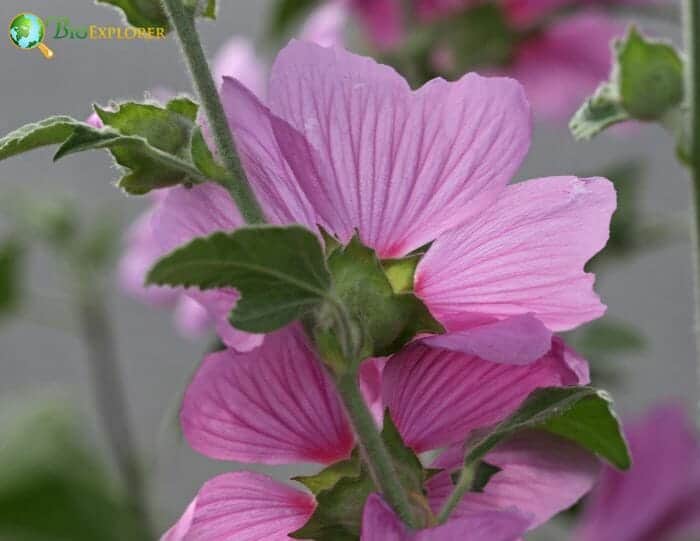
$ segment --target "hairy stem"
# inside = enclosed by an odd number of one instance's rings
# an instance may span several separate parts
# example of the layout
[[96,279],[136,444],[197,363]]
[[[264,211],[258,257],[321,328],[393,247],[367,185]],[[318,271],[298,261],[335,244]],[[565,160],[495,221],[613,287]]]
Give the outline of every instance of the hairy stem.
[[264,215],[248,181],[238,155],[233,137],[229,129],[228,122],[222,105],[197,32],[194,20],[194,14],[184,6],[182,0],[163,0],[163,4],[180,41],[193,81],[210,125],[218,152],[230,176],[223,181],[247,224],[264,223]]
[[385,499],[408,527],[417,527],[407,495],[400,482],[391,458],[378,430],[371,413],[365,403],[360,391],[356,373],[351,371],[337,379],[337,387],[345,406],[358,440],[363,459],[368,466],[373,480]]
[[696,0],[684,0],[683,5],[684,37],[687,57],[685,79],[685,97],[688,108],[688,122],[686,128],[688,142],[687,153],[691,174],[691,202],[692,224],[691,234],[694,271],[695,323],[696,353],[698,365],[698,379],[700,387],[700,2]]
[[94,278],[94,273],[88,272],[79,273],[80,279],[77,295],[77,310],[84,342],[86,347],[88,360],[98,412],[127,494],[135,518],[144,534],[153,539],[152,528],[147,501],[146,488],[128,417],[124,386],[121,377],[114,339],[107,310],[103,300],[104,292],[100,290]]

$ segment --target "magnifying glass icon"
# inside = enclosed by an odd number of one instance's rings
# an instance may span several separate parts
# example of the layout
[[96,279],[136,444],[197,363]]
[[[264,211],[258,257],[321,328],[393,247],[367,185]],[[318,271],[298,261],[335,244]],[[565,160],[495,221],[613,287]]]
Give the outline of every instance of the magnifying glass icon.
[[34,14],[30,13],[20,13],[12,19],[9,28],[9,34],[10,40],[17,48],[26,50],[38,48],[47,60],[54,57],[54,52],[47,46],[43,42],[45,34],[45,26],[43,20]]

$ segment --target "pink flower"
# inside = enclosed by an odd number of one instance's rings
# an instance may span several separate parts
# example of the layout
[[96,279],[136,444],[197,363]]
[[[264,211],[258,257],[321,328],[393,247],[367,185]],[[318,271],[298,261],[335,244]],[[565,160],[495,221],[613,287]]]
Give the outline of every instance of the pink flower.
[[624,474],[605,467],[599,482],[584,511],[575,539],[579,541],[661,541],[697,538],[700,533],[700,440],[682,406],[669,404],[658,406],[637,422],[626,425],[633,463],[632,469]]
[[[462,351],[500,362],[528,363],[549,351],[552,331],[568,330],[600,316],[605,310],[593,289],[593,276],[582,270],[587,260],[604,246],[615,201],[614,189],[607,180],[552,177],[506,186],[522,162],[530,143],[530,112],[520,85],[509,78],[484,78],[470,73],[452,84],[437,78],[414,92],[394,70],[345,51],[294,41],[281,52],[272,70],[267,107],[238,81],[226,78],[221,94],[247,175],[270,223],[299,223],[315,231],[319,225],[346,244],[355,233],[382,258],[398,258],[432,242],[416,271],[415,292],[449,333],[425,339],[436,346]],[[153,215],[152,226],[165,252],[196,237],[241,226],[228,193],[213,185],[199,185],[192,189],[174,188]],[[205,305],[218,298],[220,328],[228,326],[226,318],[236,299],[236,291],[192,293]]]
[[[348,457],[356,441],[333,385],[300,327],[294,325],[268,335],[262,346],[246,354],[228,350],[208,355],[186,392],[181,415],[184,436],[194,449],[214,459],[269,464],[312,462],[328,465]],[[586,363],[556,339],[549,354],[527,366],[498,365],[472,356],[431,348],[416,342],[390,358],[379,381],[361,381],[367,402],[376,401],[376,386],[407,444],[417,452],[455,444],[435,465],[448,470],[429,481],[430,503],[436,511],[443,500],[450,470],[458,464],[460,446],[472,432],[508,417],[531,391],[539,387],[582,384],[588,382]],[[409,536],[396,521],[398,539],[449,540],[454,532],[473,527],[512,540],[576,502],[591,487],[598,468],[596,459],[560,438],[543,434],[530,434],[525,438],[516,438],[487,455],[487,461],[500,467],[483,494],[468,494],[447,526]],[[167,541],[286,540],[288,533],[301,527],[313,513],[316,503],[311,495],[257,474],[241,472],[222,475],[205,484],[182,518],[162,539]],[[368,498],[362,540],[385,539],[372,527],[377,515],[390,513],[377,497]],[[478,539],[495,541],[484,532]]]

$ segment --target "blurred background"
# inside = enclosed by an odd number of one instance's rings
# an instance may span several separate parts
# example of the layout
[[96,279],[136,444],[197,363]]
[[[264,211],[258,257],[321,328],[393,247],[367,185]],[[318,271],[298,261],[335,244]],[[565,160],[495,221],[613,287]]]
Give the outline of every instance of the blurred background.
[[[606,266],[596,287],[608,306],[609,315],[635,327],[644,336],[645,348],[618,351],[597,364],[615,398],[619,412],[632,415],[661,398],[679,397],[690,406],[698,397],[692,327],[691,264],[686,226],[689,190],[687,175],[675,159],[673,140],[657,125],[604,135],[589,143],[574,142],[564,123],[537,123],[530,155],[519,175],[520,179],[561,174],[605,174],[611,165],[640,158],[645,166],[636,181],[643,187],[638,204],[651,219],[663,219],[670,233],[666,241]],[[115,326],[128,398],[128,408],[152,483],[151,497],[157,512],[159,532],[179,515],[201,484],[216,473],[236,468],[236,464],[218,463],[195,454],[178,436],[175,414],[180,393],[210,340],[186,341],[175,332],[169,313],[143,305],[120,294],[113,279],[108,302]],[[0,132],[5,133],[21,125],[57,113],[84,119],[91,111],[91,103],[107,104],[112,99],[142,99],[146,90],[163,87],[188,93],[191,85],[174,36],[162,41],[123,41],[51,40],[56,57],[49,63],[36,51],[18,51],[4,38],[0,46],[1,94]],[[36,249],[24,271],[29,298],[15,318],[0,322],[0,397],[11,401],[37,391],[63,392],[73,400],[89,424],[88,430],[97,445],[104,446],[97,419],[84,351],[71,310],[64,274],[57,269],[54,256]],[[53,164],[52,149],[22,155],[0,164],[0,192],[4,195],[20,190],[51,199],[56,195],[74,199],[79,208],[94,216],[114,218],[125,226],[146,207],[147,200],[127,197],[112,185],[117,176],[106,153],[81,153]],[[211,55],[233,34],[259,42],[271,4],[270,0],[220,2],[218,21],[200,23],[203,40]],[[121,16],[113,9],[74,0],[6,0],[0,4],[0,21],[8,21],[20,11],[31,11],[43,17],[64,15],[79,24],[121,25]],[[676,24],[658,23],[644,27],[677,40],[681,31]],[[269,61],[273,51],[262,49],[258,53]]]

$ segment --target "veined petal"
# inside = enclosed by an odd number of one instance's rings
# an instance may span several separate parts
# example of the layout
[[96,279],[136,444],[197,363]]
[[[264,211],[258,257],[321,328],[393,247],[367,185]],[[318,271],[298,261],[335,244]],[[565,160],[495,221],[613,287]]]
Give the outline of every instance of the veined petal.
[[[483,492],[479,493],[473,492],[466,494],[451,516],[455,518],[489,510],[504,510],[513,508],[534,518],[529,528],[534,528],[542,524],[558,513],[572,506],[593,487],[600,467],[596,458],[572,442],[542,431],[528,431],[516,435],[487,455],[485,461],[502,469],[489,480]],[[431,506],[437,512],[454,488],[449,474],[460,468],[464,459],[464,448],[461,444],[451,448],[440,456],[433,466],[447,470],[430,479],[427,486]]]
[[446,524],[428,529],[420,530],[415,532],[409,531],[406,527],[378,494],[371,494],[367,500],[363,514],[361,541],[454,541],[460,539],[472,541],[515,541],[526,531],[531,519],[527,516],[519,513],[514,510],[503,512],[486,511],[463,516],[456,519],[450,519]]
[[162,541],[290,541],[288,534],[301,527],[311,516],[315,507],[315,501],[311,495],[276,481],[264,475],[250,472],[235,472],[221,475],[212,479],[204,485],[178,522],[162,537]]
[[227,350],[208,355],[186,391],[181,414],[182,427],[186,438],[194,449],[212,458],[270,464],[311,461],[328,464],[348,457],[354,444],[354,438],[340,401],[331,382],[300,329],[292,326],[266,336],[262,346],[248,353],[242,354]]
[[520,85],[512,79],[486,78],[470,73],[452,84],[437,78],[413,93],[404,79],[391,68],[340,49],[323,48],[313,44],[293,41],[279,55],[273,69],[270,85],[270,106],[273,112],[286,121],[308,141],[321,163],[305,160],[313,173],[295,175],[325,227],[345,242],[358,230],[362,241],[377,251],[380,257],[398,257],[436,238],[440,233],[467,220],[490,204],[516,171],[528,149],[530,138],[529,108]]
[[415,344],[410,345],[391,358],[384,369],[383,384],[383,398],[405,442],[417,452],[421,452],[464,441],[472,430],[489,426],[502,420],[512,413],[533,390],[543,387],[583,384],[588,382],[587,363],[555,337],[551,349],[546,355],[533,363],[523,366],[500,364],[483,360],[471,355]]
[[217,52],[213,62],[213,70],[217,86],[221,86],[224,77],[232,77],[237,79],[257,96],[264,97],[266,82],[266,68],[261,60],[257,56],[253,45],[249,40],[236,36],[227,41]]
[[[221,98],[229,123],[230,128],[235,137],[237,148],[250,183],[269,222],[279,224],[299,223],[315,231],[317,222],[316,216],[286,160],[275,138],[271,121],[273,116],[252,92],[235,79],[224,77],[221,93]],[[301,134],[296,134],[297,138],[302,138]]]
[[475,220],[440,237],[431,247],[417,267],[415,282],[415,293],[424,301],[434,316],[450,330],[462,327],[460,319],[464,313],[475,313],[500,319],[515,315],[531,313],[553,331],[566,330],[596,318],[604,313],[605,308],[593,290],[594,275],[584,272],[584,264],[604,246],[608,238],[610,218],[616,203],[614,187],[608,180],[598,178],[553,177],[528,181],[510,186],[502,194],[498,201]]
[[535,361],[547,353],[551,346],[552,334],[540,321],[530,314],[525,314],[479,325],[467,327],[466,330],[449,332],[424,338],[423,342],[431,346],[465,353],[479,357],[484,360],[508,364],[524,365]]

